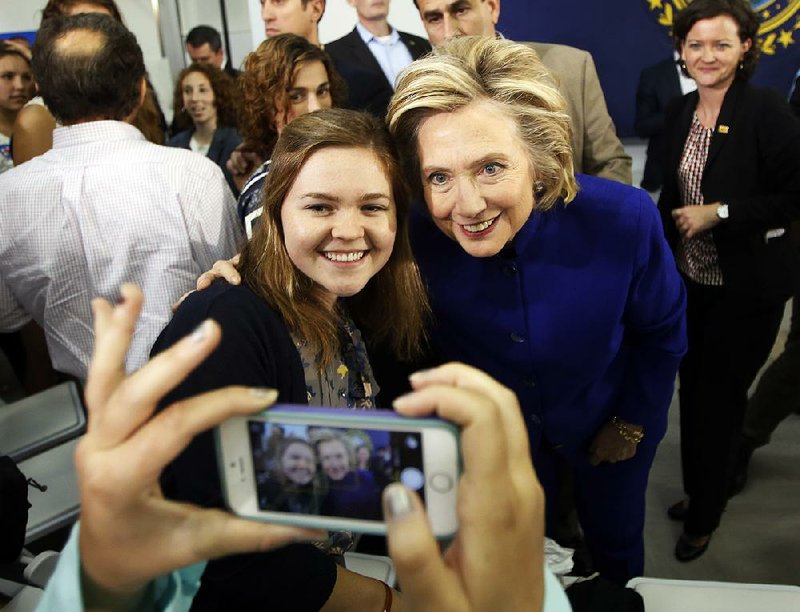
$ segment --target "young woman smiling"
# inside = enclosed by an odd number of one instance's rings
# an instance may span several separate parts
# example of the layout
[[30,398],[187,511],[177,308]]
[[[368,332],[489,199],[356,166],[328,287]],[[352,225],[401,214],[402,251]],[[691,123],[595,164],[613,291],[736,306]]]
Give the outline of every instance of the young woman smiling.
[[[281,402],[366,409],[374,407],[377,390],[359,327],[367,339],[385,340],[401,356],[409,357],[419,349],[427,301],[407,237],[408,191],[387,133],[378,120],[368,115],[342,110],[326,110],[296,118],[282,131],[264,187],[264,213],[253,238],[242,251],[242,285],[235,286],[220,282],[205,291],[192,294],[182,304],[154,347],[154,353],[164,350],[210,317],[222,327],[223,340],[208,360],[165,399],[165,403],[231,384],[277,388]],[[273,609],[316,610],[345,598],[353,609],[378,609],[386,594],[379,583],[353,575],[335,564],[331,556],[310,545],[295,545],[279,552],[208,563],[195,606],[222,602],[235,609]],[[167,496],[209,507],[223,507],[212,433],[199,435],[165,472],[161,483]],[[338,537],[322,547],[340,556],[352,540]],[[264,589],[265,577],[273,580],[274,588]],[[385,316],[390,312],[403,313],[397,317]]]
[[16,118],[19,112],[33,95],[34,89],[30,60],[19,50],[10,44],[0,41],[0,174],[13,166],[10,143]]

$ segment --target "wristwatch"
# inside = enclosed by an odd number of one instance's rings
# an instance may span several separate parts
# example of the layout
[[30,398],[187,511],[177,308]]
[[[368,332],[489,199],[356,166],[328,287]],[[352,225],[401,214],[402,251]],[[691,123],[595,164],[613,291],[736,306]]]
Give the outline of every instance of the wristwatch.
[[716,210],[716,214],[719,219],[723,221],[729,219],[729,208],[727,204],[721,201]]

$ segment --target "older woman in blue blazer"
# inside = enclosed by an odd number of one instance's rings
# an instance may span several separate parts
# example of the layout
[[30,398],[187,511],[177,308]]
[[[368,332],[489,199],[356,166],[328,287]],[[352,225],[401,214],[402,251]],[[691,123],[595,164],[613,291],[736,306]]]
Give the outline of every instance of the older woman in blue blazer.
[[559,475],[567,465],[575,474],[576,507],[596,569],[605,577],[622,583],[643,571],[643,533],[646,483],[656,448],[663,436],[677,368],[685,348],[684,289],[662,231],[658,211],[645,192],[612,181],[574,174],[570,141],[570,122],[554,79],[529,48],[505,40],[461,37],[435,50],[433,55],[413,63],[401,76],[386,120],[406,155],[410,174],[419,177],[427,212],[419,210],[410,230],[414,251],[427,284],[435,320],[431,332],[434,347],[443,357],[460,360],[485,370],[517,393],[528,430],[534,462],[547,494],[547,530],[552,531]]

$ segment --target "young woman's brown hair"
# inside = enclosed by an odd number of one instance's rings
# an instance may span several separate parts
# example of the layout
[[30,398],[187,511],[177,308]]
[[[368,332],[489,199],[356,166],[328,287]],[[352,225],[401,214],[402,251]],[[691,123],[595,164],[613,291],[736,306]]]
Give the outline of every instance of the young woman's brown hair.
[[275,119],[278,112],[284,112],[288,104],[288,93],[291,88],[298,68],[305,63],[317,61],[322,63],[328,75],[332,107],[342,106],[346,99],[346,86],[334,68],[330,57],[322,50],[301,37],[293,34],[281,34],[264,41],[246,57],[239,80],[242,95],[243,111],[240,124],[240,132],[245,142],[245,148],[258,153],[264,160],[269,158],[278,136]]
[[[271,169],[264,186],[264,211],[255,234],[243,251],[240,269],[244,282],[278,311],[291,329],[318,351],[320,367],[325,367],[335,356],[339,346],[338,327],[342,302],[369,341],[386,341],[400,358],[409,358],[418,352],[422,344],[424,320],[428,310],[427,298],[408,239],[409,191],[399,164],[394,146],[382,122],[368,114],[337,109],[331,109],[307,114],[295,119],[285,128],[273,152]],[[387,263],[357,295],[339,301],[333,312],[315,284],[293,265],[285,247],[281,215],[283,202],[305,162],[316,152],[330,147],[365,148],[374,153],[383,166],[391,186],[397,214],[397,231],[393,251]]]

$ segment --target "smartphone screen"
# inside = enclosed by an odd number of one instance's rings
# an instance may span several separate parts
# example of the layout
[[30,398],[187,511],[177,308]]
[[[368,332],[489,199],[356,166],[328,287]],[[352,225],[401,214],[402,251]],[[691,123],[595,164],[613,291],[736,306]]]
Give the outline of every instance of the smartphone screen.
[[285,512],[382,521],[381,496],[384,487],[393,482],[401,482],[418,494],[424,502],[425,482],[422,434],[418,432],[389,431],[364,428],[346,428],[257,420],[247,420],[258,508],[262,511]]

